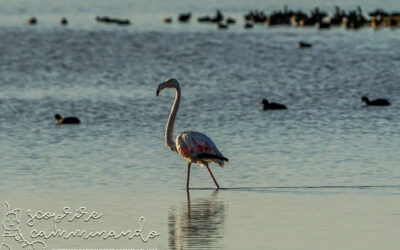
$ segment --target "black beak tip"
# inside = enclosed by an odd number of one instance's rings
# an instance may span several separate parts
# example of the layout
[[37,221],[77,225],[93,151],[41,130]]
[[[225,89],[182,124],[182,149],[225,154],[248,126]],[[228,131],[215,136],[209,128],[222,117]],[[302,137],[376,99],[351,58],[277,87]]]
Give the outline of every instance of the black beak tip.
[[157,89],[156,96],[158,96],[160,91],[158,90]]

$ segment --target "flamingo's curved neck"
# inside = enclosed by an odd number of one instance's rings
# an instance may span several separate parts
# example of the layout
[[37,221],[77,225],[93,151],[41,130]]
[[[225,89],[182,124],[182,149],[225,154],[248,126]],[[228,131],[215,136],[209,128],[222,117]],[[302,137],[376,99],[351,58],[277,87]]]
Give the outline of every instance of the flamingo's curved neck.
[[173,102],[169,116],[166,127],[165,134],[165,143],[168,148],[172,151],[177,151],[175,143],[174,144],[173,133],[174,125],[176,117],[177,112],[179,108],[180,101],[181,95],[180,86],[179,85],[175,86],[174,85],[175,91],[176,90],[174,102]]

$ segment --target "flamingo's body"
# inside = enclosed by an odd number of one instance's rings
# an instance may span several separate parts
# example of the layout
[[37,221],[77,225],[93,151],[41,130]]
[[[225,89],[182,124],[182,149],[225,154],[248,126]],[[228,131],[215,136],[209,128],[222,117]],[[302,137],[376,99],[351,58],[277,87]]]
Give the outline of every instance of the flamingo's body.
[[216,163],[222,167],[224,166],[224,161],[228,161],[227,160],[218,149],[210,138],[203,134],[199,132],[193,131],[188,131],[179,134],[176,138],[176,143],[177,153],[181,155],[185,159],[189,162],[194,163],[205,165],[209,162],[213,162]]
[[173,78],[169,78],[159,85],[157,91],[157,95],[165,88],[174,88],[176,91],[175,99],[171,109],[165,132],[165,142],[168,148],[172,151],[175,151],[188,161],[188,171],[186,188],[189,189],[190,167],[193,162],[205,166],[209,172],[218,190],[219,186],[214,177],[208,165],[211,161],[223,167],[225,161],[228,161],[218,149],[212,140],[202,133],[194,131],[189,131],[178,134],[174,143],[173,140],[173,129],[176,116],[179,106],[181,93],[179,84],[177,80]]

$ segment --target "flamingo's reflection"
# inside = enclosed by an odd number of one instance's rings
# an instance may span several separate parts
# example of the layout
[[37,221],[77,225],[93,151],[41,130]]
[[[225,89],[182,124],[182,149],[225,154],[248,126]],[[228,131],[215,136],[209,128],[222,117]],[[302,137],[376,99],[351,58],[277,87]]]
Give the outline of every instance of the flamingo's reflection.
[[202,198],[196,198],[191,201],[189,192],[187,192],[187,202],[182,202],[180,205],[172,207],[169,212],[168,223],[169,245],[170,249],[189,249],[193,248],[212,249],[220,248],[219,244],[223,236],[223,232],[225,217],[225,208],[223,200],[218,200],[216,196],[217,191],[215,191],[210,197]]

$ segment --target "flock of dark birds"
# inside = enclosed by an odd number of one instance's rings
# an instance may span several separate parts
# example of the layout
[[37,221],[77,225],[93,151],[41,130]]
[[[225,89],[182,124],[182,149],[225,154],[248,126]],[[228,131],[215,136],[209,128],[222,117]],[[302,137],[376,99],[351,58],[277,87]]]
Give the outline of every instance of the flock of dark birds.
[[[317,7],[308,13],[298,10],[297,11],[291,10],[285,5],[282,10],[275,11],[268,15],[263,12],[258,10],[250,11],[244,15],[244,29],[252,29],[254,24],[265,24],[269,26],[280,25],[290,25],[302,27],[308,27],[315,26],[320,29],[328,29],[332,27],[336,27],[343,25],[349,29],[358,29],[364,27],[371,27],[375,28],[382,27],[392,27],[390,28],[400,27],[400,12],[394,12],[390,13],[381,9],[377,9],[368,13],[364,13],[359,5],[356,10],[346,11],[341,9],[336,5],[334,15],[329,16],[327,12],[322,11]],[[237,23],[236,19],[232,17],[225,17],[219,9],[214,15],[207,15],[198,17],[197,20],[200,23],[206,23],[215,24],[218,29],[228,29],[229,26]],[[101,17],[97,16],[95,20],[100,23],[121,25],[125,26],[132,24],[129,19],[112,18],[107,16]],[[192,12],[178,14],[177,22],[184,23],[190,22],[192,18]],[[30,17],[27,22],[31,26],[39,23],[36,17]],[[163,19],[163,23],[173,23],[173,17],[167,17]],[[64,17],[58,22],[62,25],[68,25],[68,20]]]
[[[268,110],[284,110],[288,108],[285,105],[268,101],[267,99],[263,99],[260,104],[262,104],[262,105],[261,109],[265,111]],[[391,105],[389,101],[385,99],[378,99],[370,101],[366,96],[361,97],[361,102],[365,104],[367,106],[386,106]],[[62,124],[80,124],[80,122],[79,118],[75,117],[67,117],[63,118],[60,114],[56,114],[54,118],[57,122],[57,124],[61,125]]]
[[[331,27],[343,25],[347,28],[352,29],[357,29],[363,27],[400,27],[400,12],[394,12],[390,13],[381,9],[377,9],[367,14],[362,11],[361,7],[357,7],[357,10],[348,11],[342,10],[336,5],[334,15],[329,16],[327,12],[320,11],[318,7],[314,8],[309,14],[300,10],[296,11],[291,10],[285,5],[283,10],[274,11],[271,15],[267,15],[262,11],[257,10],[251,11],[244,15],[245,22],[244,27],[246,29],[252,28],[254,24],[265,24],[269,26],[280,25],[290,25],[303,27],[308,26],[315,26],[320,29],[328,29]],[[227,29],[231,25],[236,23],[235,19],[231,17],[225,18],[221,11],[218,10],[214,16],[202,16],[197,18],[198,23],[211,23],[216,24],[218,29]],[[185,23],[191,20],[192,14],[190,13],[181,13],[177,19],[180,22]],[[172,23],[172,18],[168,17],[163,19],[165,23]]]
[[[129,19],[111,18],[113,17],[103,16],[105,17],[96,16],[95,20],[100,23],[111,24],[124,25],[122,26],[130,25],[131,23]],[[27,24],[30,25],[34,25],[38,24],[38,20],[36,17],[32,17],[27,20]],[[66,24],[67,26],[69,22],[68,22],[67,18],[63,17],[59,22],[59,24],[65,26]]]
[[[275,11],[270,15],[266,15],[263,11],[251,11],[244,15],[245,22],[244,27],[246,30],[252,28],[254,24],[265,24],[269,26],[278,25],[309,26],[315,26],[320,29],[328,29],[333,26],[343,25],[349,29],[357,29],[363,27],[371,27],[375,28],[380,27],[400,27],[400,12],[395,12],[389,13],[381,9],[370,12],[366,15],[359,6],[356,10],[347,12],[336,6],[334,15],[330,17],[326,12],[320,11],[318,7],[315,8],[308,14],[300,10],[297,11],[289,10],[285,4],[283,10]],[[205,23],[216,24],[217,29],[226,29],[231,25],[236,24],[236,19],[229,17],[225,17],[219,9],[213,16],[207,15],[196,18],[199,23]],[[107,16],[101,17],[98,16],[94,19],[99,23],[122,25],[126,26],[131,24],[129,19],[112,18]],[[264,98],[261,103],[262,105],[262,110],[286,110],[286,106],[278,103],[270,102]],[[360,100],[367,106],[387,106],[391,103],[385,99],[378,99],[370,101],[365,95]],[[58,113],[54,117],[58,124],[80,124],[80,120],[76,117],[68,117],[62,118]],[[189,13],[182,13],[178,15],[177,20],[182,23],[188,23],[191,19],[193,14]],[[302,41],[298,43],[298,48],[309,48],[313,45]],[[34,25],[38,23],[37,18],[31,17],[26,23],[30,25]],[[163,23],[173,23],[173,17],[167,17],[163,19]],[[58,22],[62,25],[68,25],[68,20],[64,17]]]

